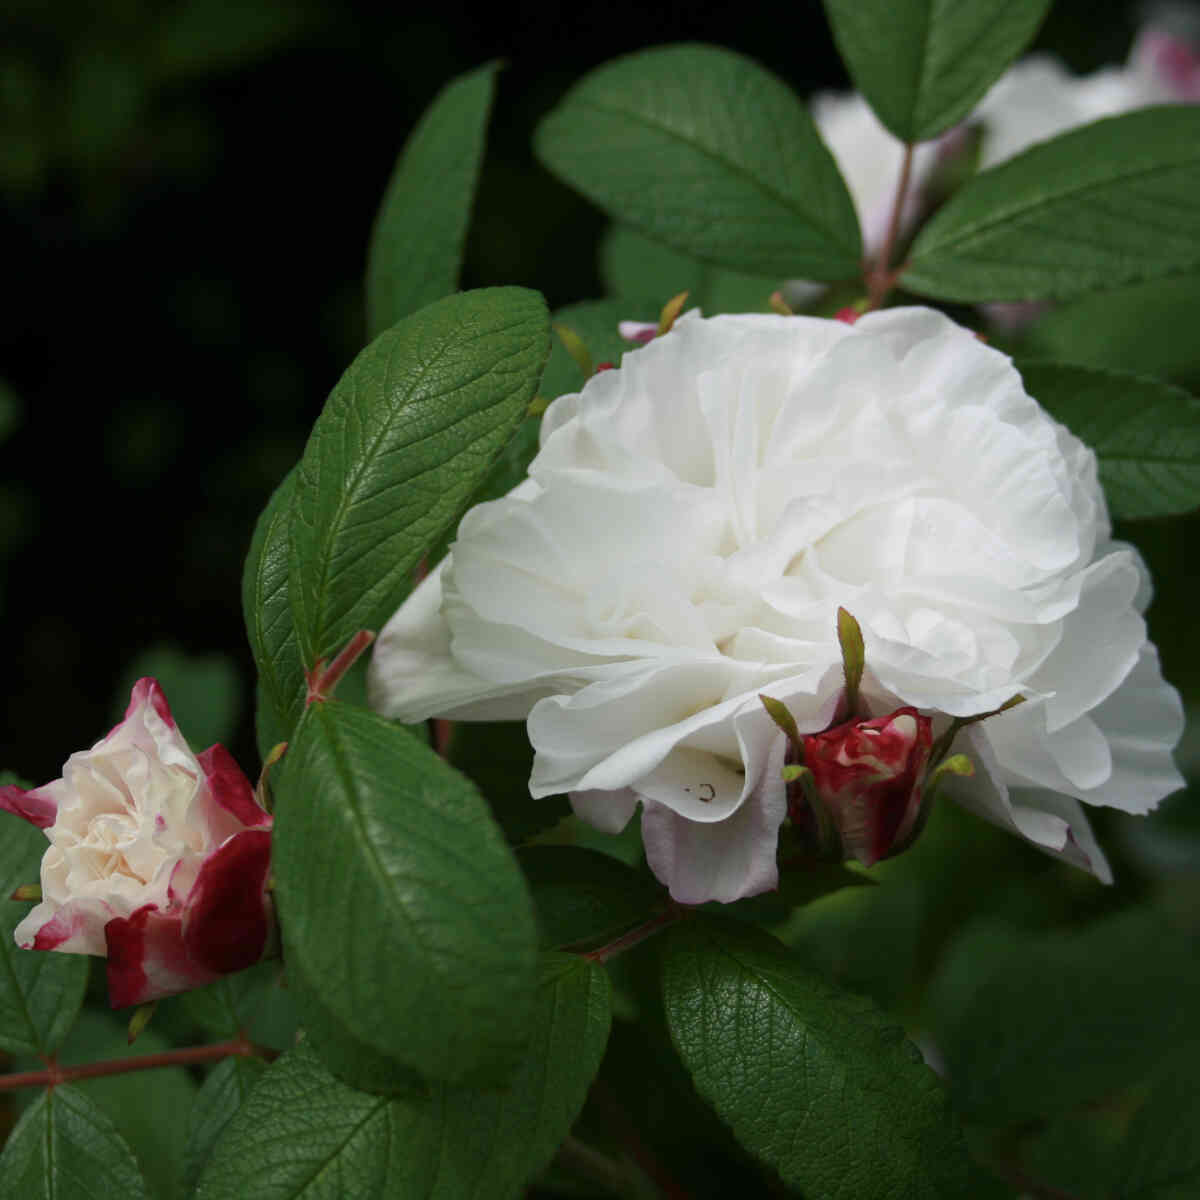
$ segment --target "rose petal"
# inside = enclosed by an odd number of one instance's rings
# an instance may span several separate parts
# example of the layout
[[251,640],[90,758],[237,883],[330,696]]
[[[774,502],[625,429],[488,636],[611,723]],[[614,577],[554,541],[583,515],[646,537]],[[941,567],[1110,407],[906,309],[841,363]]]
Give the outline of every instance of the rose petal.
[[568,796],[573,810],[578,817],[602,833],[617,834],[623,831],[635,811],[638,799],[636,792],[626,788],[608,791],[596,789],[570,792]]
[[733,814],[722,821],[705,824],[685,818],[663,804],[647,802],[642,815],[642,833],[648,864],[676,901],[686,904],[700,904],[711,900],[730,902],[778,887],[776,851],[779,830],[787,810],[785,787],[780,775],[784,760],[785,741],[780,735],[764,765],[759,784]]
[[268,945],[272,909],[265,890],[270,865],[271,833],[267,830],[253,829],[234,835],[205,860],[185,905],[183,917],[183,937],[189,954],[196,963],[213,972],[227,973],[251,966],[261,958]]
[[57,814],[59,799],[62,789],[62,780],[57,780],[41,787],[25,790],[11,785],[0,787],[0,810],[9,812],[43,829],[53,825]]
[[120,1008],[143,1003],[205,985],[219,978],[219,973],[205,968],[190,957],[184,942],[181,912],[165,913],[151,904],[136,910],[129,918],[115,918],[106,924],[108,996],[111,1008]]
[[227,749],[219,744],[214,744],[196,757],[208,782],[210,795],[218,807],[231,816],[242,826],[250,828],[272,825],[272,818],[256,801],[253,786]]

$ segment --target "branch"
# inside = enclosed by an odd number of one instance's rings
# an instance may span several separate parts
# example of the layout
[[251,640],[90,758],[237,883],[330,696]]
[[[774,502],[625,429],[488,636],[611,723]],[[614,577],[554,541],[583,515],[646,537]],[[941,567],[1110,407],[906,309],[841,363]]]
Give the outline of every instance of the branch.
[[183,1066],[231,1057],[259,1057],[270,1060],[278,1056],[275,1051],[258,1046],[241,1037],[224,1042],[75,1066],[60,1066],[53,1063],[44,1070],[0,1075],[0,1092],[25,1087],[50,1087],[83,1079],[172,1066]]
[[879,253],[867,278],[869,302],[866,311],[870,312],[878,308],[896,281],[899,273],[889,270],[898,237],[909,186],[915,147],[913,143],[907,143],[905,149],[900,175],[887,230]]
[[668,908],[607,944],[581,956],[586,959],[601,964],[641,943],[671,924],[681,919],[687,910],[672,901]]

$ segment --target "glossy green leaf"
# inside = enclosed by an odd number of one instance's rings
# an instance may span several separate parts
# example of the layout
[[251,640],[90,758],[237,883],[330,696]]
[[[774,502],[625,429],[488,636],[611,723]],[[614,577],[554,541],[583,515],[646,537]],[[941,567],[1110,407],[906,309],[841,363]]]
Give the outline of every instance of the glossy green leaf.
[[260,963],[248,969],[226,975],[206,987],[185,992],[172,1002],[184,1009],[188,1016],[215,1038],[228,1039],[244,1033],[257,1045],[282,1050],[293,1044],[298,1018],[290,984],[290,974],[277,958]]
[[652,240],[631,229],[615,225],[606,234],[600,245],[600,272],[607,291],[620,299],[624,306],[621,319],[654,320],[667,299],[683,291],[688,291],[687,307],[699,307],[705,316],[728,313],[769,311],[769,298],[782,282],[782,276],[746,274],[706,264]]
[[544,165],[618,220],[697,259],[746,272],[833,280],[858,274],[862,248],[850,196],[806,109],[785,84],[756,63],[733,52],[706,45],[676,45],[634,53],[596,68],[575,85],[536,130],[535,148]]
[[1200,107],[1163,105],[1109,118],[1061,135],[974,177],[949,200],[918,236],[900,282],[907,290],[945,300],[970,301],[1063,299],[1087,292],[1189,271],[1200,265]]
[[374,338],[401,319],[456,290],[472,204],[483,156],[486,127],[494,92],[497,64],[491,63],[450,81],[438,94],[408,138],[389,181],[372,233],[367,262],[367,300],[369,335]]
[[1154,1085],[1147,1099],[1135,1116],[1114,1164],[1115,1194],[1123,1200],[1193,1200],[1200,1192],[1200,1089],[1196,1086],[1200,1071],[1200,1049],[1194,1039],[1178,1051]]
[[663,967],[664,1003],[671,1036],[698,1089],[748,1149],[772,1166],[789,1186],[826,1200],[886,1200],[966,1196],[969,1166],[961,1134],[949,1113],[939,1081],[900,1029],[867,999],[838,989],[806,969],[775,940],[745,925],[696,919],[666,934]]
[[1027,392],[1098,454],[1101,480],[1113,515],[1124,518],[1160,516],[1185,512],[1200,506],[1200,401],[1183,390],[1157,380],[1121,372],[1066,365],[1024,363],[1020,368]]
[[991,925],[973,928],[951,947],[931,984],[928,1000],[931,1032],[944,1057],[957,1104],[969,1117],[998,1124],[1062,1112],[1148,1078],[1192,1032],[1192,1015],[1200,1001],[1200,961],[1188,939],[1154,909],[1127,911],[1080,929],[1039,934]]
[[7,899],[17,886],[39,882],[41,858],[50,844],[41,830],[12,815],[0,813],[0,1049],[15,1054],[53,1054],[70,1029],[80,1009],[88,979],[89,959],[81,955],[18,949],[13,940],[13,929],[30,910],[31,904]]
[[143,1200],[148,1194],[131,1150],[122,1139],[113,1124],[78,1088],[63,1085],[46,1091],[26,1110],[0,1155],[0,1181],[4,1196],[31,1200]]
[[302,712],[305,693],[304,673],[289,594],[290,531],[291,513],[298,473],[294,467],[275,490],[257,522],[244,567],[242,585],[243,616],[252,653],[258,672],[258,705],[259,751],[264,760],[274,744],[287,738]]
[[350,1027],[326,1006],[323,985],[309,981],[285,937],[284,951],[289,960],[289,991],[295,1004],[305,1035],[324,1067],[341,1081],[360,1091],[389,1096],[400,1094],[426,1095],[429,1086],[412,1068],[383,1055],[357,1037]]
[[654,915],[663,905],[666,893],[649,878],[610,856],[583,847],[546,845],[524,847],[516,855],[526,876],[535,907],[544,949],[558,949],[599,943]]
[[549,317],[540,294],[521,288],[492,288],[463,293],[432,304],[383,333],[355,359],[331,395],[314,428],[299,467],[292,513],[289,594],[305,663],[336,654],[359,629],[379,629],[407,594],[413,569],[443,528],[459,513],[529,409],[549,348]]
[[322,1003],[358,1041],[432,1079],[499,1078],[517,1061],[527,1034],[536,930],[524,880],[476,789],[407,731],[369,712],[332,701],[311,705],[299,726],[278,781],[273,868],[290,955],[307,979],[320,986]]
[[930,140],[964,118],[1002,72],[1029,44],[1050,6],[1050,0],[825,0],[825,7],[839,51],[858,90],[862,92],[883,124],[903,142]]
[[262,1059],[241,1056],[224,1059],[209,1074],[197,1095],[188,1118],[187,1141],[182,1162],[182,1179],[189,1195],[193,1191],[213,1149],[231,1120],[245,1102],[251,1090],[266,1069],[266,1064]]
[[380,1097],[352,1089],[330,1075],[307,1043],[283,1057],[269,1070],[229,1126],[201,1180],[196,1200],[240,1200],[246,1196],[269,1196],[276,1200],[339,1200],[347,1195],[403,1200],[516,1200],[528,1179],[544,1167],[576,1119],[604,1051],[610,1023],[610,986],[603,970],[577,957],[547,956],[542,960],[533,1037],[519,1069],[507,1089],[484,1091],[435,1085],[427,1097]]
[[1194,336],[1196,311],[1200,311],[1200,273],[1195,272],[1090,295],[1044,313],[1028,331],[1026,343],[1019,348],[1029,356],[1083,365],[1112,368],[1192,382],[1200,379],[1200,340]]
[[[187,1068],[176,1066],[144,1072],[120,1073],[77,1081],[73,1086],[109,1120],[133,1154],[150,1194],[157,1200],[184,1200],[186,1194],[181,1167],[187,1139],[187,1118],[199,1088]],[[73,1064],[108,1061],[133,1055],[162,1053],[174,1047],[153,1024],[141,1033],[131,1050],[128,1041],[128,1017],[85,1009],[59,1053],[60,1061]]]

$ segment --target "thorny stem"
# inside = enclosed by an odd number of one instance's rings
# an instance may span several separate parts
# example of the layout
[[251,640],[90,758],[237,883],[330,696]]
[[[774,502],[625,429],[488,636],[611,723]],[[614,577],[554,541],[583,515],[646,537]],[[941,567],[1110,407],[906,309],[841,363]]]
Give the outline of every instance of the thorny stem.
[[884,240],[878,255],[867,275],[868,297],[867,313],[878,308],[898,278],[899,271],[890,271],[890,265],[899,233],[904,207],[908,192],[915,146],[909,142],[905,147],[900,175]]
[[683,918],[686,913],[686,909],[672,901],[667,908],[606,945],[581,956],[586,959],[601,964],[618,955],[638,945],[669,925]]
[[0,1092],[25,1087],[50,1087],[83,1079],[172,1066],[182,1066],[234,1057],[260,1057],[270,1060],[277,1056],[275,1051],[255,1045],[242,1036],[223,1042],[74,1066],[62,1066],[52,1063],[44,1070],[0,1075]]

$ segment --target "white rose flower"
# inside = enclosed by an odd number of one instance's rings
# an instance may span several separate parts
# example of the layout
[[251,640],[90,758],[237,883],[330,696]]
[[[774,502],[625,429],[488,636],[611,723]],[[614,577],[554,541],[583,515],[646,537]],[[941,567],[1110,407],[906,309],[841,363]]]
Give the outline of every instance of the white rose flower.
[[871,314],[854,324],[801,317],[684,315],[673,329],[549,406],[529,479],[503,499],[478,506],[464,517],[449,555],[390,620],[377,643],[369,680],[373,706],[402,720],[525,718],[536,754],[530,786],[534,797],[568,791],[577,814],[603,831],[620,831],[640,801],[647,861],[680,902],[730,901],[777,886],[776,839],[788,805],[782,778],[786,741],[761,706],[760,691],[785,702],[803,735],[829,728],[844,686],[835,614],[842,605],[860,621],[867,653],[861,696],[870,715],[910,706],[934,717],[937,733],[954,717],[986,713],[1021,693],[1026,702],[960,733],[956,748],[975,758],[976,777],[957,781],[956,798],[982,816],[1107,879],[1109,872],[1079,801],[1143,814],[1182,783],[1169,754],[1183,727],[1179,696],[1164,682],[1138,606],[1149,591],[1137,554],[1113,542],[1093,454],[1026,395],[1011,361],[935,311],[910,307]]

